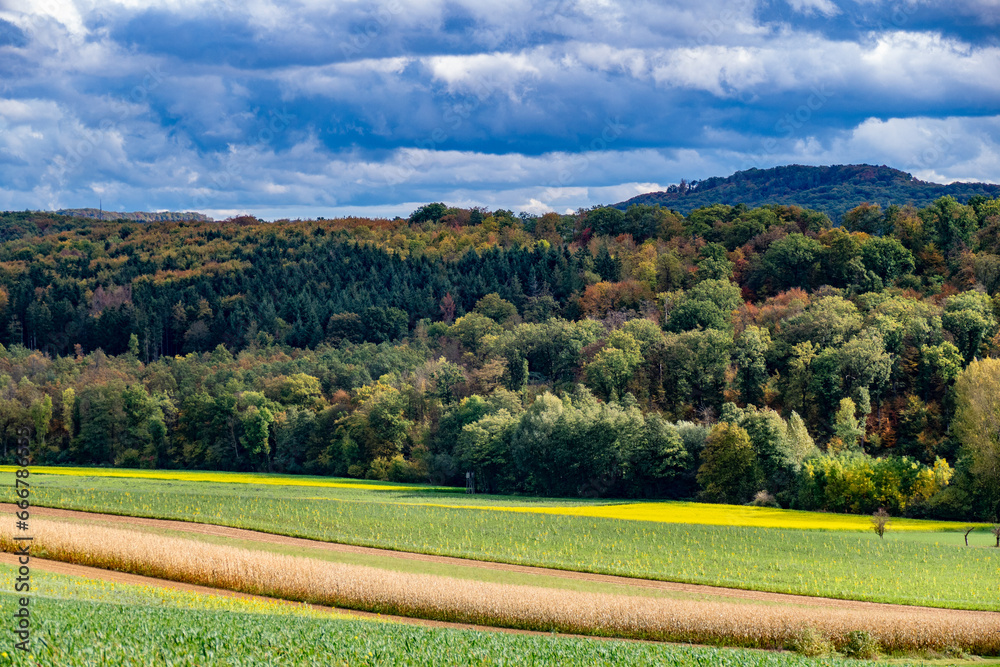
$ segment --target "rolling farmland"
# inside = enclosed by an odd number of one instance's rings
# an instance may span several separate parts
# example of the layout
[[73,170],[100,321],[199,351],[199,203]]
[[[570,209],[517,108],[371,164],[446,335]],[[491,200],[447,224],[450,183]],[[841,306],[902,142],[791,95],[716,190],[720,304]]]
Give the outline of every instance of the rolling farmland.
[[[355,545],[635,577],[839,598],[957,608],[1000,610],[1000,555],[994,550],[961,548],[961,524],[931,523],[925,531],[901,531],[883,541],[862,527],[849,531],[792,529],[686,524],[436,506],[442,504],[501,504],[492,498],[426,492],[412,486],[393,491],[238,483],[145,479],[139,484],[125,477],[93,477],[36,474],[36,502],[43,505],[118,514],[199,521]],[[521,506],[549,510],[560,503],[521,498]],[[972,538],[985,545],[988,534],[983,532]],[[614,511],[615,505],[593,506],[593,510]],[[576,511],[585,505],[578,502],[562,509]],[[837,515],[811,514],[820,521]],[[736,508],[736,519],[751,508]]]
[[[43,621],[39,635],[45,642],[35,656],[0,655],[0,665],[56,664],[73,667],[107,664],[140,667],[152,664],[191,665],[217,664],[238,667],[265,663],[297,666],[340,665],[407,665],[418,667],[438,664],[444,655],[455,665],[599,665],[644,664],[668,667],[691,664],[736,665],[754,667],[846,667],[865,663],[834,658],[811,659],[792,654],[743,649],[722,649],[559,637],[426,628],[342,617],[298,606],[243,600],[155,587],[111,583],[93,579],[39,572],[37,608]],[[13,577],[13,568],[0,564],[0,579],[9,582]],[[11,594],[0,594],[5,605]]]

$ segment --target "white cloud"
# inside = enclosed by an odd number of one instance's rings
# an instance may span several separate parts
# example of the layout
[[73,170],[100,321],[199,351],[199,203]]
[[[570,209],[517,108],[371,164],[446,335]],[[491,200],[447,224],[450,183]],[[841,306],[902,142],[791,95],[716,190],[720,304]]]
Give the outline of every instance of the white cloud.
[[818,13],[830,18],[840,13],[840,9],[830,0],[788,0],[788,4],[796,11],[807,15]]

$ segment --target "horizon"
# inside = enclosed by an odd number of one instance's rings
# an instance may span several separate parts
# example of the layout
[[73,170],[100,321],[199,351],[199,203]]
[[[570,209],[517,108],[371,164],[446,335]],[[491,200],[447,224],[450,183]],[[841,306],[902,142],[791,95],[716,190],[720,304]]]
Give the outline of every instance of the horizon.
[[99,198],[113,211],[202,211],[214,217],[245,213],[263,217],[400,216],[429,201],[538,213],[571,211],[665,189],[668,184],[781,165],[889,164],[926,182],[1000,182],[1000,18],[993,2],[965,0],[942,7],[934,3],[813,0],[651,3],[640,0],[594,3],[572,0],[495,5],[459,0],[397,0],[329,5],[305,0],[285,7],[266,0],[244,9],[227,0],[88,3],[74,0],[39,7],[17,0],[0,9],[0,208],[47,210],[85,206]]
[[[164,209],[127,211],[123,209],[116,210],[90,206],[64,206],[57,210],[25,209],[33,212],[44,213],[57,213],[62,210],[71,211],[96,210],[106,213],[121,213],[125,214],[144,213],[189,213],[206,215],[216,222],[243,215],[253,215],[263,222],[276,222],[284,220],[294,221],[298,220],[307,221],[311,220],[348,218],[355,217],[360,218],[383,219],[405,218],[416,209],[431,202],[414,202],[400,204],[397,208],[404,213],[389,215],[381,215],[365,211],[352,211],[340,212],[336,215],[323,215],[319,212],[314,216],[298,216],[285,213],[275,215],[273,211],[268,215],[258,215],[239,208],[223,210],[214,209],[194,210],[178,210]],[[444,205],[454,208],[470,208],[477,207],[489,209],[475,204],[464,206],[453,205],[444,200]],[[940,182],[925,181],[934,184],[947,186],[963,182],[959,181]],[[857,166],[872,166],[903,171],[889,165],[853,165]],[[595,205],[616,205],[625,202],[614,202],[612,203],[600,203]],[[777,165],[774,167],[804,166],[802,165]],[[728,178],[740,172],[735,172],[721,177]],[[668,183],[664,188],[677,185],[677,183]],[[832,167],[849,165],[814,165]],[[528,212],[514,210],[515,215]],[[642,194],[656,193],[660,191],[650,191]],[[576,210],[588,208],[582,206]]]

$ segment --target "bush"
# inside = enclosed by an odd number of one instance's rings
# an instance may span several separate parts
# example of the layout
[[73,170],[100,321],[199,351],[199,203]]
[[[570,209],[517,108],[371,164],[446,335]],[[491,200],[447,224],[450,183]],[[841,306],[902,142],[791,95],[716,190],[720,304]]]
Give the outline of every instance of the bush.
[[879,645],[869,632],[861,630],[847,632],[846,640],[841,650],[848,657],[858,659],[874,659],[879,657]]
[[768,507],[779,508],[780,505],[774,495],[770,494],[767,490],[762,490],[757,493],[749,504],[753,506],[762,507]]
[[137,449],[131,448],[120,453],[114,460],[114,466],[122,468],[139,468],[141,461],[140,453]]
[[379,457],[374,459],[365,475],[365,478],[371,480],[388,481],[389,477],[390,460],[384,457]]
[[811,626],[807,626],[801,630],[798,634],[792,641],[789,648],[796,652],[809,657],[816,657],[826,655],[833,652],[833,646],[829,640],[820,632]]

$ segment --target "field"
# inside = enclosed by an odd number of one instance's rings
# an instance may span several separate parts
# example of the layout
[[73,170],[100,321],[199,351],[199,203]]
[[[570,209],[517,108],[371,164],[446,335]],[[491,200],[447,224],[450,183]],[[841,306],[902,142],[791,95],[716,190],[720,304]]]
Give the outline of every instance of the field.
[[[845,667],[867,663],[832,658],[810,659],[791,654],[750,650],[709,648],[425,628],[381,622],[340,619],[331,614],[283,604],[252,603],[213,596],[103,582],[39,572],[35,575],[39,588],[36,599],[37,651],[32,659],[13,651],[0,656],[0,665],[56,664],[67,667],[106,665],[137,667],[149,665],[194,666],[208,664],[238,666],[272,664],[296,666],[343,665],[461,665],[613,665],[636,664],[669,666],[690,664],[759,667]],[[8,591],[14,570],[0,564],[0,578]],[[11,594],[0,594],[4,607],[11,603]]]
[[[801,525],[804,516],[813,518],[815,529],[705,525],[552,514],[548,511],[615,511],[617,505],[457,495],[426,487],[388,485],[386,490],[368,489],[345,480],[337,487],[251,483],[249,474],[240,482],[198,482],[182,480],[35,473],[32,477],[36,504],[119,514],[197,521],[371,547],[644,578],[850,599],[956,608],[1000,610],[1000,551],[962,547],[961,524],[898,522],[911,530],[898,530],[895,522],[884,541],[857,523],[852,531],[823,529],[844,516],[803,513],[789,514],[790,525]],[[715,512],[738,524],[755,510],[678,504],[678,512]],[[970,544],[985,546],[991,536],[982,531],[972,534]],[[547,513],[489,509],[489,505],[543,510]],[[761,514],[771,521],[782,515],[768,510]],[[866,522],[866,517],[848,517],[847,521]]]

